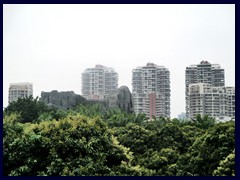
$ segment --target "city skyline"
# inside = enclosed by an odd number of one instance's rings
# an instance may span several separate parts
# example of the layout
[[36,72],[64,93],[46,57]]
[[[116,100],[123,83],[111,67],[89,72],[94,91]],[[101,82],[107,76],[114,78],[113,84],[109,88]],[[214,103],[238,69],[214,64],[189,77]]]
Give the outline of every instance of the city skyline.
[[185,68],[192,64],[199,64],[202,60],[206,60],[213,64],[220,64],[225,71],[225,86],[235,86],[235,5],[228,4],[224,5],[25,5],[3,5],[3,107],[7,106],[9,84],[19,82],[33,82],[34,97],[40,96],[41,91],[51,91],[55,89],[59,91],[68,91],[73,90],[76,94],[81,94],[81,75],[86,68],[90,68],[98,64],[114,68],[119,75],[119,87],[126,84],[132,93],[131,77],[133,69],[139,66],[144,66],[149,62],[167,67],[170,71],[171,101],[171,118],[177,117],[181,112],[185,112]]

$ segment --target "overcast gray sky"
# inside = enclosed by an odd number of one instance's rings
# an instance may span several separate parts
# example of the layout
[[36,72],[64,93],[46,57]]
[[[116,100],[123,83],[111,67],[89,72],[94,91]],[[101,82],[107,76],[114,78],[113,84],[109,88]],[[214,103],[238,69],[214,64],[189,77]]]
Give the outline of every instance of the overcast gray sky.
[[81,73],[87,68],[93,67],[97,64],[113,67],[119,74],[119,86],[126,85],[132,90],[131,80],[132,76],[132,70],[138,66],[143,66],[150,62],[167,67],[170,71],[171,89],[171,115],[172,119],[185,110],[185,68],[192,64],[197,64],[206,59],[211,63],[219,63],[225,70],[225,85],[230,86],[235,86],[235,5],[228,4],[220,5],[151,5],[58,5],[13,5],[3,4],[3,107],[8,106],[8,93],[9,83],[22,82],[33,82],[34,97],[40,96],[41,91],[50,91],[54,90],[63,91],[73,90],[76,94],[81,94]]

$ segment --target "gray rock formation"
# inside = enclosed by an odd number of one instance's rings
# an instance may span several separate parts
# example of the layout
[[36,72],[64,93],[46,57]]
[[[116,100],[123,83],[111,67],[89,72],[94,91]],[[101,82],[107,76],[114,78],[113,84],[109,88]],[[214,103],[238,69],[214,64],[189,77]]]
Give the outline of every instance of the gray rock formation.
[[121,86],[117,91],[117,104],[119,108],[129,113],[133,112],[133,108],[132,95],[128,87],[126,86]]
[[59,92],[56,90],[54,90],[50,92],[41,92],[41,100],[43,101],[48,105],[52,105],[61,108],[65,109],[76,106],[77,105],[82,104],[86,104],[87,102],[87,100],[81,96],[76,94],[72,91]]
[[82,104],[82,105],[99,103],[106,107],[107,108],[120,108],[120,109],[129,113],[133,112],[132,94],[131,93],[127,86],[121,86],[116,92],[110,95],[105,98],[107,100],[103,101],[95,101],[87,100],[80,95],[76,94],[72,91],[59,92],[56,90],[54,90],[50,92],[41,92],[41,97],[40,99],[48,105],[51,106],[51,105],[60,108],[67,109]]
[[132,95],[128,87],[126,86],[121,86],[116,92],[112,94],[107,97],[106,98],[108,102],[110,108],[119,108],[124,111],[129,113],[133,112],[133,108]]

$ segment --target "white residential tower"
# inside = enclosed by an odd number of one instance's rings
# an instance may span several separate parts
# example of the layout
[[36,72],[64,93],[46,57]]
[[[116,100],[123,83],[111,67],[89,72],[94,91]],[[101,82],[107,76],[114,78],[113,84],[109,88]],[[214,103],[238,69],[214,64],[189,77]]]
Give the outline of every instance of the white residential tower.
[[17,101],[19,97],[20,98],[25,98],[33,95],[33,87],[32,83],[24,82],[26,83],[10,83],[9,91],[9,95],[8,102],[10,103],[14,101]]
[[132,74],[132,82],[133,92],[132,90],[133,102],[134,112],[137,114],[141,113],[145,113],[149,117],[170,117],[170,73],[168,69],[163,66],[159,66],[155,64],[151,63],[147,63],[147,65],[133,69]]
[[97,100],[102,100],[106,98],[104,97],[116,91],[118,87],[118,75],[113,68],[107,67],[100,65],[96,65],[95,68],[87,68],[82,75],[82,94],[86,99]]

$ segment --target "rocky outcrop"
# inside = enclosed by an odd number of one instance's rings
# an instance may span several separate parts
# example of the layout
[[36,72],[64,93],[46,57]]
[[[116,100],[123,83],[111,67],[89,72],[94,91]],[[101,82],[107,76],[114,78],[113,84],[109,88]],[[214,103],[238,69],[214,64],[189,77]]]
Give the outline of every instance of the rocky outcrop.
[[41,96],[40,100],[44,101],[47,105],[52,106],[50,105],[60,108],[67,109],[82,104],[82,105],[99,103],[106,107],[107,108],[118,108],[124,111],[129,113],[133,112],[132,94],[131,93],[127,86],[121,86],[116,92],[106,97],[104,101],[98,101],[88,100],[84,98],[80,95],[76,94],[72,91],[59,92],[56,90],[54,90],[50,92],[41,92]]
[[118,108],[124,111],[129,113],[133,112],[133,108],[132,95],[128,87],[126,86],[121,86],[116,92],[112,94],[107,97],[106,98],[108,102],[110,108]]
[[117,94],[117,104],[119,108],[129,113],[133,112],[133,108],[132,95],[128,87],[126,86],[122,86],[118,89]]
[[71,107],[73,107],[80,104],[86,104],[87,102],[87,100],[81,96],[76,94],[72,91],[59,92],[56,90],[54,90],[50,92],[41,92],[41,100],[45,102],[48,105],[50,105],[65,109],[67,109]]

